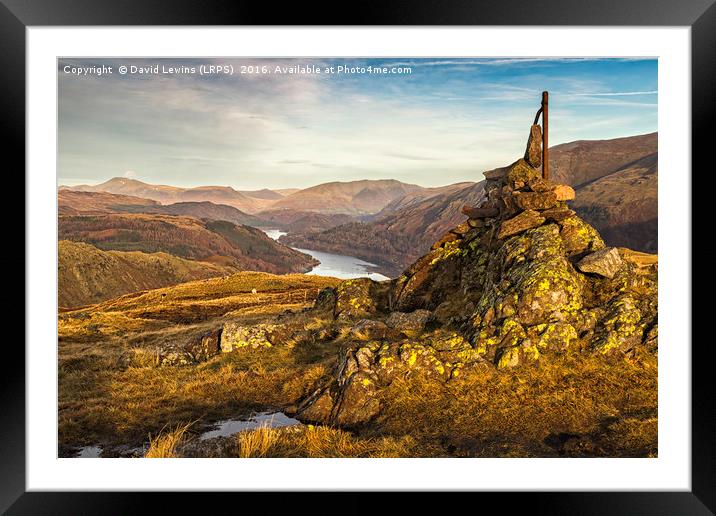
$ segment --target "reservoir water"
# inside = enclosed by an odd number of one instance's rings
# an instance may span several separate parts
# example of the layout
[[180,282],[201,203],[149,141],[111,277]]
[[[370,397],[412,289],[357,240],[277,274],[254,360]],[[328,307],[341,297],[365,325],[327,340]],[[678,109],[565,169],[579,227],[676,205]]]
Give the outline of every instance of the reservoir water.
[[[342,279],[349,279],[367,277],[376,281],[381,281],[389,279],[387,276],[373,271],[376,265],[355,257],[298,248],[293,248],[299,251],[309,255],[320,261],[322,263],[306,274],[315,275],[336,277]],[[276,240],[281,236],[288,233],[275,229],[262,230],[270,237]]]

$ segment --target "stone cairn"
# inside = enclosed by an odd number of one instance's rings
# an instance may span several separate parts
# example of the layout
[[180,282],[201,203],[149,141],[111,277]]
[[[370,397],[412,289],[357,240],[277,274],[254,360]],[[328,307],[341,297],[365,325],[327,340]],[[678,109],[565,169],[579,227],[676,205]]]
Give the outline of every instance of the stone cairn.
[[464,205],[462,212],[469,217],[464,229],[499,225],[496,238],[501,239],[509,237],[539,226],[548,221],[561,221],[576,214],[565,203],[575,198],[575,192],[572,187],[543,178],[539,169],[541,165],[541,131],[539,125],[532,125],[526,151],[524,157],[509,166],[485,172],[485,200],[477,207]]

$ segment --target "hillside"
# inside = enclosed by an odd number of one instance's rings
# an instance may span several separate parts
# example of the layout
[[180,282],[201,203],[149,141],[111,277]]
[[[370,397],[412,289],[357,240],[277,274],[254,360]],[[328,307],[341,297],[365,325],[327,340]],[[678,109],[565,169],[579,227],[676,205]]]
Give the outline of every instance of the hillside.
[[[610,140],[582,141],[556,146],[550,149],[551,174],[554,180],[574,186],[579,195],[574,209],[603,234],[608,244],[616,246],[627,245],[639,251],[656,252],[658,154],[656,153],[657,133]],[[422,198],[425,193],[415,192],[394,200],[377,213],[369,223],[352,223],[316,233],[304,232],[282,236],[280,241],[292,246],[355,256],[380,264],[382,273],[393,276],[419,256],[427,251],[433,240],[448,228],[454,226],[460,218],[459,203],[473,203],[482,186],[482,181],[473,186],[449,185],[453,192]]]
[[308,211],[289,209],[277,209],[259,212],[257,215],[264,222],[264,226],[291,232],[311,232],[320,231],[343,224],[354,221],[354,217],[350,215],[341,213],[329,214]]
[[105,213],[140,213],[185,216],[201,219],[222,220],[234,223],[256,227],[271,225],[269,222],[243,212],[234,207],[223,204],[216,204],[208,201],[198,202],[180,202],[169,204],[162,204],[154,200],[118,194],[114,194],[103,192],[90,192],[61,189],[58,193],[58,215],[73,215]]
[[[574,196],[572,188],[541,179],[538,171],[522,158],[480,186],[488,193],[464,210],[470,214],[442,235],[396,279],[378,283],[366,278],[343,281],[306,275],[281,276],[250,272],[188,283],[115,299],[59,315],[59,455],[75,456],[82,446],[97,446],[103,457],[647,457],[658,457],[658,257],[606,246],[598,232],[566,206]],[[247,425],[260,414],[270,426],[275,419],[288,422],[285,428]],[[225,434],[227,420],[237,428]]]
[[103,251],[89,244],[61,239],[58,243],[58,305],[64,309],[93,304],[125,294],[172,285],[189,281],[224,275],[236,272],[235,268],[203,262],[184,259],[165,253],[153,253],[110,251]]
[[208,261],[229,265],[241,270],[253,270],[277,273],[306,272],[318,263],[309,256],[289,248],[276,242],[257,229],[224,221],[200,221],[193,218],[162,215],[136,214],[103,214],[88,216],[60,216],[58,221],[59,239],[87,242],[103,250],[158,252],[163,252],[183,258]]
[[312,249],[354,256],[379,265],[379,271],[389,276],[394,276],[400,272],[402,268],[416,259],[436,240],[446,231],[465,218],[460,211],[464,204],[477,203],[482,197],[482,183],[475,183],[452,192],[435,195],[415,204],[406,202],[404,207],[373,222],[365,223],[355,222],[339,226],[317,233],[290,233],[281,237],[279,241],[295,247]]
[[599,229],[606,241],[615,246],[623,246],[651,253],[657,253],[658,246],[658,155],[653,153],[627,166],[584,185],[577,190],[579,195],[572,206],[580,216]]
[[274,199],[266,197],[266,191],[259,191],[256,197],[249,196],[249,192],[239,192],[230,187],[220,186],[204,186],[193,188],[182,188],[173,186],[148,184],[134,179],[122,178],[113,178],[105,182],[97,185],[80,185],[61,188],[65,190],[92,192],[103,192],[140,197],[157,201],[163,204],[186,201],[200,202],[205,201],[232,206],[248,213],[253,213],[264,209],[273,203]]
[[137,206],[122,206],[116,211],[121,211],[131,213],[149,213],[191,217],[199,219],[221,220],[231,222],[238,225],[245,225],[255,227],[266,227],[271,225],[270,222],[246,213],[231,206],[223,204],[217,204],[206,200],[201,202],[179,202],[165,205]]
[[382,218],[406,208],[414,206],[424,201],[441,195],[448,196],[475,185],[475,182],[462,182],[444,186],[427,188],[407,194],[407,195],[397,198],[389,203],[379,212],[370,217],[369,220],[379,220]]
[[424,190],[418,185],[407,184],[396,180],[362,180],[360,181],[326,183],[301,190],[275,202],[272,206],[271,210],[284,209],[307,211],[316,211],[322,213],[340,213],[356,215],[376,213],[392,201],[411,193]]
[[63,189],[58,191],[58,215],[70,215],[98,213],[109,213],[127,210],[138,209],[136,210],[148,209],[160,206],[157,201],[128,195],[114,194],[103,192],[88,192]]
[[551,147],[549,152],[550,166],[550,177],[555,181],[565,183],[575,188],[623,168],[644,157],[658,152],[658,132],[648,134],[605,140],[581,140]]

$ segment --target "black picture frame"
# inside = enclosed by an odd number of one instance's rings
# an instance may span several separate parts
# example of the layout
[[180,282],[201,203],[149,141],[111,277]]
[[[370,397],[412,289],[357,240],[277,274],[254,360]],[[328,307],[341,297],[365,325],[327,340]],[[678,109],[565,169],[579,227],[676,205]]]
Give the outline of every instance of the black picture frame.
[[[339,2],[327,5],[291,3],[278,7],[269,3],[229,1],[75,0],[0,0],[0,102],[6,129],[5,158],[12,157],[15,187],[25,192],[18,170],[25,170],[25,29],[30,26],[191,25],[518,25],[691,26],[692,62],[692,163],[712,166],[711,151],[716,99],[712,89],[716,76],[716,7],[713,0],[587,0],[578,1],[562,0],[478,2],[463,1],[387,1],[356,4],[347,8]],[[692,346],[692,491],[684,492],[485,493],[472,500],[451,497],[449,505],[483,503],[497,497],[501,508],[553,514],[713,514],[716,509],[716,457],[714,391],[709,353],[712,343],[707,340]],[[125,514],[150,507],[146,501],[159,495],[132,493],[25,493],[25,360],[22,348],[6,349],[4,374],[0,376],[4,420],[0,428],[0,510],[13,514]],[[381,504],[380,497],[355,493],[342,496],[340,512],[364,512]],[[241,509],[273,512],[264,495],[241,494]],[[179,503],[183,513],[192,507],[185,494],[174,493],[160,497],[164,511]],[[420,494],[412,494],[403,510],[411,510],[410,504],[429,510],[431,504]],[[2,261],[17,270],[25,260],[24,246],[16,245],[16,257]],[[307,494],[292,493],[291,506],[321,507],[305,501]],[[10,237],[17,243],[25,241],[24,228],[16,224]],[[212,504],[226,500],[226,496],[214,494]],[[437,510],[445,501],[433,500]]]

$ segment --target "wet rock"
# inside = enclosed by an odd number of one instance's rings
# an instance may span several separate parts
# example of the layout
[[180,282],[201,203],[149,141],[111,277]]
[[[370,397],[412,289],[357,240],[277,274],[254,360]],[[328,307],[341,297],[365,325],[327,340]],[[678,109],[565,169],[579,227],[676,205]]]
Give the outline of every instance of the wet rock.
[[526,192],[515,196],[515,201],[518,207],[524,210],[545,210],[556,206],[557,202],[557,198],[554,192]]
[[537,124],[533,124],[531,127],[526,150],[525,152],[524,159],[528,164],[534,168],[539,168],[542,164],[542,133],[541,126]]
[[617,248],[611,247],[597,251],[586,256],[577,263],[577,268],[581,271],[587,273],[593,273],[611,279],[620,270],[624,263]]
[[497,236],[498,239],[503,239],[521,233],[525,231],[539,226],[547,220],[536,211],[532,210],[526,210],[518,215],[501,223]]
[[420,309],[409,313],[399,312],[392,312],[386,321],[386,324],[390,327],[408,334],[416,334],[423,331],[427,322],[431,315],[431,311]]

